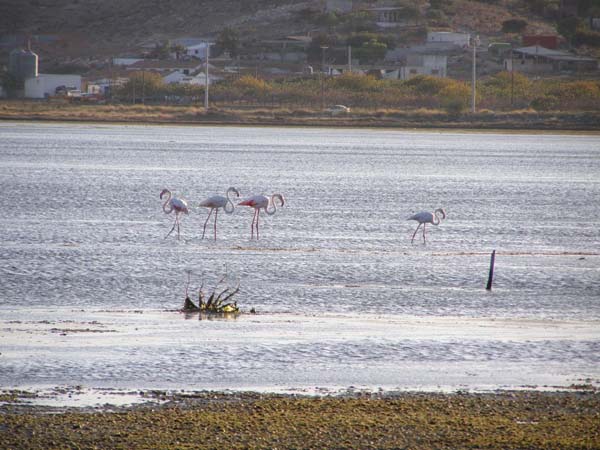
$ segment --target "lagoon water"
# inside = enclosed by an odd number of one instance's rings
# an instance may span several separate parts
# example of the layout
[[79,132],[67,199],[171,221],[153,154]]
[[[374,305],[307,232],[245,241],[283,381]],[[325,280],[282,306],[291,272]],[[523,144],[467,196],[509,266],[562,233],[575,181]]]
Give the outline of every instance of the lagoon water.
[[[0,225],[0,387],[83,386],[89,388],[148,389],[251,389],[265,391],[335,392],[343,389],[426,390],[551,388],[600,383],[600,135],[588,135],[344,129],[45,124],[0,123]],[[209,195],[222,194],[233,185],[245,195],[281,192],[287,203],[272,216],[261,215],[261,240],[250,240],[251,208],[237,207],[233,215],[219,214],[219,240],[200,239],[207,212],[197,204]],[[202,320],[176,312],[182,305],[188,270],[193,294],[202,282],[211,288],[225,271],[242,286],[236,298],[243,311],[255,308],[258,313],[229,320]],[[188,200],[192,213],[182,218],[181,239],[165,238],[174,218],[162,212],[159,192],[166,187]],[[428,243],[410,239],[417,223],[406,220],[412,213],[444,206],[449,216],[439,227],[428,226]],[[497,250],[494,290],[485,291],[490,252]]]

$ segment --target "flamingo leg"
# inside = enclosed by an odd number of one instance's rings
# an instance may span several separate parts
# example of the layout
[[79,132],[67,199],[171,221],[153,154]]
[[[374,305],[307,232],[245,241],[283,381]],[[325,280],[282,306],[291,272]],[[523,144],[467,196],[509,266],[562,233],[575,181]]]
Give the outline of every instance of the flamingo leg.
[[425,244],[426,242],[426,223],[424,223],[423,226],[423,238]]
[[211,216],[213,209],[212,207],[209,212],[209,214],[204,224],[202,239],[204,239],[206,228],[208,222]]
[[215,209],[214,230],[214,239],[216,242],[217,236],[217,223],[218,209],[219,208]]
[[177,231],[177,240],[180,240],[180,222],[179,213],[176,213],[176,217]]
[[414,233],[411,240],[411,243],[414,242],[414,239],[417,233],[417,232],[422,224],[420,222]]
[[171,233],[175,230],[175,228],[177,225],[177,214],[174,222],[173,225],[173,226],[169,232],[165,237],[165,239],[167,239]]
[[257,240],[259,240],[259,219],[260,209],[257,209],[257,211],[256,218],[257,216],[256,223],[256,232]]
[[254,233],[254,226],[256,219],[256,215],[258,210],[256,209],[255,208],[251,225],[251,239],[253,239]]

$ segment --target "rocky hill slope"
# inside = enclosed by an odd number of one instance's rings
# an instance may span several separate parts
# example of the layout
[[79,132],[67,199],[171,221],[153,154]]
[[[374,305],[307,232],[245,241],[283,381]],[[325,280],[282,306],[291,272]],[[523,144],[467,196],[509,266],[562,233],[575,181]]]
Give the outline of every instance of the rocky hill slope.
[[[60,42],[46,48],[37,46],[35,50],[44,52],[46,58],[60,54],[66,57],[97,57],[121,55],[139,49],[140,45],[154,43],[161,40],[188,37],[214,37],[226,26],[236,30],[242,40],[274,38],[292,34],[304,34],[320,28],[324,31],[333,31],[311,21],[307,15],[298,12],[309,9],[317,10],[323,7],[323,0],[100,0],[3,0],[0,4],[0,36],[18,33],[34,35],[42,34],[60,36]],[[553,24],[539,17],[533,16],[523,0],[500,0],[488,1],[466,0],[446,0],[442,1],[443,19],[432,20],[427,15],[429,0],[415,0],[409,3],[419,6],[423,13],[422,24],[435,28],[441,26],[449,29],[472,32],[486,36],[501,35],[501,25],[504,20],[515,18],[525,19],[528,24],[526,33],[546,33],[555,31]],[[377,5],[377,0],[371,0],[370,4]]]

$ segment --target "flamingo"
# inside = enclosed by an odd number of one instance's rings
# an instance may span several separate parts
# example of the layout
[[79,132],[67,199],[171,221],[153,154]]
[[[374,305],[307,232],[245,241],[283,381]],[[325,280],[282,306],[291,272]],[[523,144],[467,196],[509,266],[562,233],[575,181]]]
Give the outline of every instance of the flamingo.
[[[251,226],[251,239],[253,238],[254,230],[254,226],[256,223],[256,229],[257,241],[259,238],[259,217],[260,209],[264,208],[265,213],[269,215],[274,215],[277,209],[275,202],[275,199],[279,199],[281,208],[284,206],[285,202],[283,195],[276,193],[269,197],[262,195],[255,195],[247,198],[237,205],[253,207],[255,210]],[[273,210],[268,210],[269,206],[273,206]]]
[[[223,207],[225,214],[232,214],[234,211],[234,207],[233,203],[229,197],[230,192],[234,192],[238,198],[240,195],[239,191],[233,187],[229,187],[226,193],[226,196],[216,195],[210,197],[201,202],[199,206],[210,208],[209,214],[204,224],[202,239],[204,239],[207,224],[214,209],[215,212],[214,225],[214,239],[217,240],[217,220],[218,210]],[[230,204],[230,209],[227,208]]]
[[415,220],[419,222],[419,224],[412,237],[411,242],[412,243],[420,226],[423,225],[423,234],[424,244],[426,241],[426,224],[429,223],[436,226],[440,224],[442,220],[446,218],[446,213],[444,209],[438,208],[433,213],[426,211],[420,212],[408,218],[407,220]]
[[172,228],[169,232],[165,237],[165,239],[171,234],[173,230],[177,227],[177,238],[179,241],[180,233],[180,222],[179,215],[182,213],[189,214],[188,206],[185,200],[175,197],[173,197],[171,191],[167,189],[163,189],[160,194],[161,201],[166,194],[167,197],[162,207],[164,212],[167,214],[169,214],[175,210],[175,220]]

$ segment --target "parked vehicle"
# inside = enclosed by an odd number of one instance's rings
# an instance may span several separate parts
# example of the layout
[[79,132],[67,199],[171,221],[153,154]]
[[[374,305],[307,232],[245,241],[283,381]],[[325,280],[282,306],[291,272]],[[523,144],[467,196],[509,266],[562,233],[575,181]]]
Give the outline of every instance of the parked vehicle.
[[350,112],[350,108],[344,105],[335,105],[325,110],[332,115],[335,115],[346,114]]

